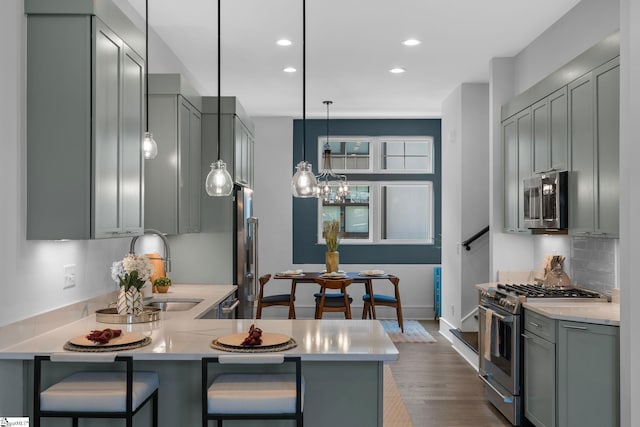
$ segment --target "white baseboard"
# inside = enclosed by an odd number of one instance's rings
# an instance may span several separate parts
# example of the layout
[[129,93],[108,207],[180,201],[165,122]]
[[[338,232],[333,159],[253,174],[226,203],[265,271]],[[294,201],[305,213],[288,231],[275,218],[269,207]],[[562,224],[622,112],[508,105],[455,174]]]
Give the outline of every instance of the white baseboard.
[[478,354],[473,351],[457,337],[450,332],[451,329],[456,329],[456,327],[452,325],[443,318],[439,318],[440,324],[439,333],[449,341],[456,352],[471,366],[478,372],[479,366]]

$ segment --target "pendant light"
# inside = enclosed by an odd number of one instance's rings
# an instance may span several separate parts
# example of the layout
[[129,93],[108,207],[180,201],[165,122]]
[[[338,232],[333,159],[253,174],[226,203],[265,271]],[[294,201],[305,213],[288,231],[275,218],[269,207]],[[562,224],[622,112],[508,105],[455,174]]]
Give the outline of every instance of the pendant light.
[[218,45],[217,50],[218,54],[217,59],[218,65],[217,74],[218,78],[217,83],[217,89],[218,93],[217,100],[217,131],[218,157],[217,161],[211,164],[211,169],[208,174],[205,181],[205,187],[206,191],[209,196],[227,196],[231,195],[233,188],[233,180],[226,168],[226,163],[220,158],[221,146],[221,0],[217,0],[217,6],[218,10],[217,15],[217,20],[218,30],[217,41]]
[[149,63],[148,60],[148,38],[149,40],[148,31],[148,0],[146,0],[145,5],[145,89],[146,127],[143,142],[143,147],[144,158],[148,160],[155,159],[158,153],[157,145],[151,132],[149,132],[149,101],[148,72]]
[[318,182],[318,197],[322,198],[325,203],[343,203],[350,192],[346,175],[338,175],[332,170],[331,161],[331,150],[329,142],[329,107],[333,102],[329,100],[323,101],[326,106],[327,113],[326,126],[326,141],[323,148],[323,170],[316,178]]
[[316,197],[318,190],[315,176],[312,171],[312,165],[306,161],[305,151],[306,141],[306,49],[305,45],[306,39],[306,0],[303,0],[303,38],[302,42],[303,54],[302,70],[303,74],[303,87],[302,110],[303,114],[302,123],[303,128],[302,147],[303,160],[297,164],[295,173],[291,182],[291,190],[294,197],[305,198]]

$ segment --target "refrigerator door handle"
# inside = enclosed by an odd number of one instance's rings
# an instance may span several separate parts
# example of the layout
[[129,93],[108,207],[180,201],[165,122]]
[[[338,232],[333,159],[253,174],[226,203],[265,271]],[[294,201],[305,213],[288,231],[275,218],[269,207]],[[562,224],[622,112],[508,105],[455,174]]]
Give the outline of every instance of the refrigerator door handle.
[[257,278],[259,277],[258,260],[258,224],[259,222],[257,217],[251,217],[246,220],[252,229],[252,234],[253,238],[251,251],[252,255],[251,263],[252,265],[247,275],[247,279],[251,280],[253,292],[253,299],[254,301],[258,294],[258,282]]

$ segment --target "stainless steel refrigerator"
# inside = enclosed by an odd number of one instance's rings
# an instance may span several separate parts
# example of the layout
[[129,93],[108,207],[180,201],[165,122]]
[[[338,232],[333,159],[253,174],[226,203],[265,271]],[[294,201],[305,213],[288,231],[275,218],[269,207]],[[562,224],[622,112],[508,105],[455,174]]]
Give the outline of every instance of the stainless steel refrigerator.
[[234,206],[235,210],[234,223],[235,236],[234,241],[234,284],[238,286],[238,293],[239,304],[237,314],[237,318],[254,318],[254,305],[257,295],[258,271],[258,219],[253,216],[253,190],[239,186],[234,187]]

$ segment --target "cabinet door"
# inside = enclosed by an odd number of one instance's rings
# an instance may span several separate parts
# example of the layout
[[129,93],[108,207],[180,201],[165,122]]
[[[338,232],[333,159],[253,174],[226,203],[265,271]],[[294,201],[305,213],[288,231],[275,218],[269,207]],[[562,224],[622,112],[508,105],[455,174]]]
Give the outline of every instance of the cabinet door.
[[595,234],[611,237],[618,236],[619,232],[619,78],[619,60],[617,59],[593,71],[596,97],[596,133],[597,139],[596,150],[596,168],[597,172],[596,189]]
[[203,184],[200,174],[201,148],[201,116],[194,106],[181,96],[179,96],[179,115],[178,119],[179,139],[178,145],[179,149],[179,174],[178,178],[179,186],[178,192],[179,218],[178,232],[181,234],[186,233],[198,232],[200,228],[200,190]]
[[189,189],[190,204],[189,202],[190,232],[195,233],[200,232],[200,199],[204,184],[203,178],[201,175],[201,165],[202,125],[201,114],[194,108],[192,108],[190,117],[189,162],[189,178],[190,182]]
[[504,230],[507,232],[515,232],[517,227],[518,197],[518,161],[517,138],[517,127],[515,118],[510,118],[503,122],[502,127],[504,150]]
[[539,337],[529,331],[525,331],[524,350],[524,416],[537,427],[556,427],[556,389],[555,380],[556,376],[555,365],[555,344]]
[[120,67],[124,45],[120,39],[96,19],[94,65],[95,63],[94,92],[94,165],[93,222],[93,238],[118,236],[122,230],[122,221],[120,161],[120,154],[119,150],[121,141],[120,124],[121,99],[120,74]]
[[529,178],[533,175],[532,160],[532,137],[533,133],[532,126],[532,116],[531,109],[527,109],[516,116],[517,128],[518,150],[517,194],[518,200],[518,232],[531,232],[524,226],[524,198],[522,197],[524,190],[524,179]]
[[558,386],[558,423],[560,427],[614,427],[619,426],[619,327],[560,321],[558,325],[558,359],[557,364]]
[[562,171],[568,169],[568,127],[567,88],[565,87],[548,96],[549,122],[549,139],[550,169]]
[[144,159],[142,147],[143,133],[143,124],[144,61],[125,44],[122,72],[123,101],[122,106],[122,145],[120,161],[121,165],[122,201],[122,227],[125,234],[143,234],[144,228],[143,175]]
[[571,83],[568,87],[569,108],[570,157],[571,169],[569,176],[569,225],[570,233],[576,235],[588,235],[594,230],[594,127],[593,123],[594,115],[594,97],[592,76],[589,74]]
[[551,170],[551,160],[550,144],[549,131],[549,109],[548,100],[545,99],[533,105],[531,110],[533,123],[532,128],[533,133],[532,137],[533,143],[533,171],[536,173],[541,173]]

